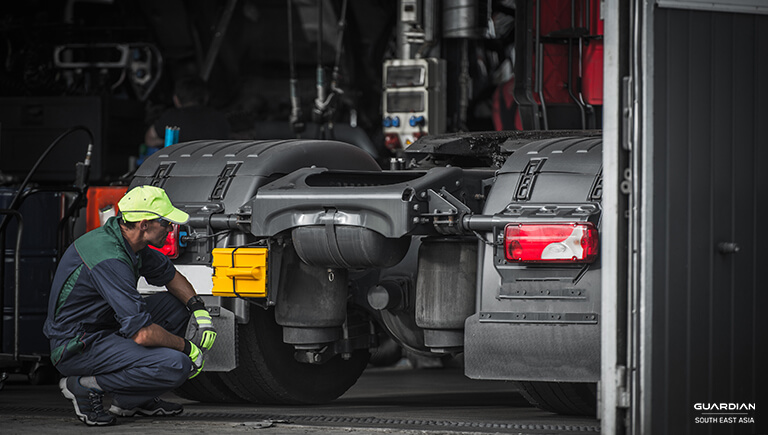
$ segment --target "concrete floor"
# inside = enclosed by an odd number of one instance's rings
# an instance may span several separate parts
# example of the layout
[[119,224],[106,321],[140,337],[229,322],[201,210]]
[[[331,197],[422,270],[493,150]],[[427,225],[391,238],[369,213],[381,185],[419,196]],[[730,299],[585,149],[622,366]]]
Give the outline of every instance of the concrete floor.
[[163,418],[119,418],[117,426],[88,429],[75,418],[71,403],[62,397],[56,385],[32,386],[22,377],[12,376],[0,393],[0,434],[24,433],[65,434],[88,430],[114,434],[233,433],[256,432],[267,434],[449,434],[476,433],[555,434],[599,433],[599,421],[592,419],[559,416],[531,407],[518,392],[514,383],[495,381],[479,381],[467,379],[460,368],[414,369],[410,367],[369,368],[354,386],[343,396],[330,404],[315,406],[286,406],[226,405],[206,404],[184,400],[170,394],[165,399],[183,402],[186,410],[180,416]]

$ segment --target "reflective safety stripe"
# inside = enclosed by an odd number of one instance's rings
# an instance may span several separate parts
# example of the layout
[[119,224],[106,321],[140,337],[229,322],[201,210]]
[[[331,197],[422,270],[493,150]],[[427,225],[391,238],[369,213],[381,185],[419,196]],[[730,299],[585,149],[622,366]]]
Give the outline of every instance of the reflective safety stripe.
[[206,310],[197,310],[193,313],[195,316],[195,320],[197,321],[199,325],[206,324],[212,324],[212,320],[209,314]]

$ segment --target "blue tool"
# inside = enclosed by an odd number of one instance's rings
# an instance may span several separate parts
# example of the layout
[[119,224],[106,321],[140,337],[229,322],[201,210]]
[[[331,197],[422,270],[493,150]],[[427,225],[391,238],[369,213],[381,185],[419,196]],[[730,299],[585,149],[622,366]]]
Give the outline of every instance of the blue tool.
[[165,133],[165,141],[164,146],[167,147],[174,144],[178,143],[179,139],[179,127],[172,127],[166,126]]

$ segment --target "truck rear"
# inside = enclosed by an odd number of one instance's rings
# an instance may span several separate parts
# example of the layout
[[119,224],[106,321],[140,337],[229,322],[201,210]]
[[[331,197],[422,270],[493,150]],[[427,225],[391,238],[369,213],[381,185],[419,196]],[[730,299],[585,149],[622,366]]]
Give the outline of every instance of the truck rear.
[[[358,379],[383,333],[411,352],[434,356],[463,354],[468,378],[519,381],[527,398],[544,409],[567,414],[594,414],[599,367],[601,140],[598,132],[507,132],[454,134],[421,138],[387,171],[361,149],[334,141],[197,141],[170,146],[151,156],[138,170],[131,185],[151,184],[164,188],[176,206],[191,214],[189,223],[175,229],[165,250],[205,298],[221,336],[207,360],[206,371],[177,391],[189,399],[262,403],[323,403],[339,397]],[[155,291],[145,283],[142,291]]]

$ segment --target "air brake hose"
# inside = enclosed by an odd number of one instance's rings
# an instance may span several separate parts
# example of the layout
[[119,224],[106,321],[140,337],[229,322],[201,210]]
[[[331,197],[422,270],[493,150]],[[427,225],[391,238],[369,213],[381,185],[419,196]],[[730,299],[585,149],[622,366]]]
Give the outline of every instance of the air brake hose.
[[[329,87],[329,93],[326,89],[326,82],[325,71],[322,65],[323,57],[323,2],[318,0],[318,26],[317,59],[316,86],[317,92],[313,112],[313,119],[318,125],[318,138],[333,138],[332,133],[333,125],[329,118],[331,117],[332,111],[329,107],[336,96],[344,92],[338,87],[339,69],[343,47],[343,37],[346,24],[346,14],[348,1],[344,0],[342,4],[341,14],[338,24],[335,61],[332,71],[331,81]],[[330,137],[326,137],[325,123],[328,123],[328,128],[330,133]]]
[[294,132],[298,136],[303,132],[305,127],[302,118],[301,103],[297,88],[298,81],[296,77],[295,67],[293,29],[292,6],[292,0],[287,0],[288,18],[288,33],[290,80],[289,78],[291,108],[290,123]]
[[325,111],[325,74],[322,63],[323,53],[322,44],[323,46],[323,0],[318,0],[317,7],[318,22],[317,23],[318,29],[317,50],[316,54],[317,58],[316,77],[316,88],[317,94],[314,103],[314,107],[312,115],[314,121],[319,125],[323,122],[323,118]]
[[338,79],[341,59],[343,48],[343,41],[344,31],[346,27],[346,15],[348,0],[343,0],[341,12],[341,17],[339,21],[339,30],[337,36],[336,47],[336,56],[332,74],[331,91],[338,92],[342,91],[338,87]]

